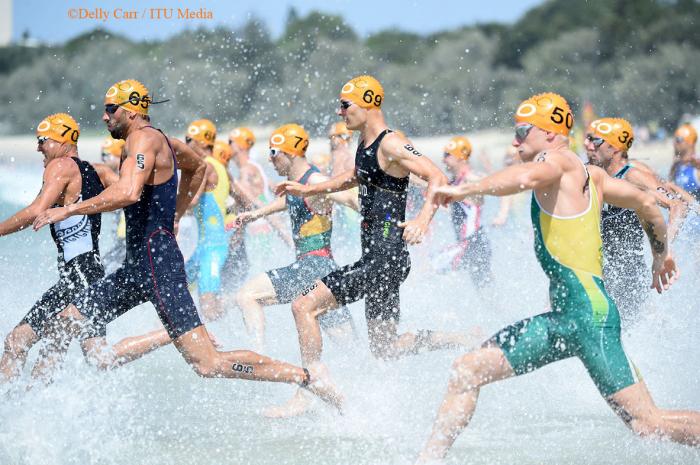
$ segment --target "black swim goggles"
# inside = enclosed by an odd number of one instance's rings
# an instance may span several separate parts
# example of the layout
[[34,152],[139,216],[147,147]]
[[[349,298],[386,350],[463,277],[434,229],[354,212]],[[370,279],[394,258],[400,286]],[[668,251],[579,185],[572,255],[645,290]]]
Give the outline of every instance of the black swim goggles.
[[340,106],[341,110],[347,110],[352,104],[352,102],[344,100],[341,100],[340,102]]
[[44,144],[49,138],[45,136],[38,136],[37,138],[37,142],[40,146]]
[[535,125],[529,124],[523,124],[515,127],[515,138],[518,143],[522,143],[527,137],[529,133]]
[[283,151],[279,149],[271,148],[269,154],[271,158],[273,158],[283,153]]
[[604,139],[599,137],[595,137],[591,134],[587,134],[586,136],[586,140],[594,145],[595,148],[599,148],[605,141]]

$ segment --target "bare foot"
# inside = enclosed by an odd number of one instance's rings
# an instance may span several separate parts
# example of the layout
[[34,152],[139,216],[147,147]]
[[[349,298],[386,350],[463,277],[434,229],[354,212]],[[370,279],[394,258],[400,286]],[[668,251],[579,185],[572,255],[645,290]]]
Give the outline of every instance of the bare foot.
[[316,362],[308,367],[310,375],[310,384],[305,388],[325,402],[336,408],[342,415],[342,410],[344,398],[331,379],[327,367],[320,362]]
[[284,404],[279,406],[267,407],[263,412],[263,416],[270,418],[286,418],[298,416],[308,411],[311,407],[312,399],[305,389],[299,388],[291,399]]

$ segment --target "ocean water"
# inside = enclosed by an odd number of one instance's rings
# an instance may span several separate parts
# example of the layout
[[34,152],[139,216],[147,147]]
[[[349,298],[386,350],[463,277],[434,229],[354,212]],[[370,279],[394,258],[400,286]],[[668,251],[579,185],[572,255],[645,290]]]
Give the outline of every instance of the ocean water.
[[[425,441],[446,388],[450,365],[460,351],[431,352],[389,363],[373,359],[368,350],[362,303],[350,306],[360,337],[351,347],[325,345],[324,359],[347,398],[347,413],[341,417],[320,404],[311,414],[296,419],[270,420],[260,415],[263,408],[286,401],[295,388],[277,384],[198,378],[171,345],[111,373],[97,371],[85,364],[77,347],[72,347],[65,365],[52,385],[25,390],[27,376],[0,392],[0,464],[408,464],[412,463]],[[447,464],[700,464],[700,451],[662,441],[646,441],[633,436],[608,408],[578,360],[570,359],[549,366],[535,373],[484,387],[473,421],[447,458]],[[445,210],[437,214],[428,243],[412,249],[413,270],[402,288],[402,329],[467,330],[477,324],[487,335],[514,321],[546,310],[547,281],[535,260],[529,223],[529,197],[516,201],[514,215],[507,227],[488,230],[493,250],[494,285],[481,294],[476,292],[467,274],[436,275],[430,270],[428,258],[451,240],[452,234]],[[700,351],[695,343],[700,332],[697,242],[686,232],[674,247],[683,275],[668,295],[652,295],[640,321],[624,335],[626,350],[641,371],[659,407],[700,409]],[[38,232],[26,231],[0,239],[0,334],[4,335],[21,319],[41,293],[56,280],[55,249],[47,229]],[[0,165],[0,215],[3,219],[35,197],[41,183],[41,166],[37,163]],[[289,306],[277,306],[267,309],[268,355],[299,364],[299,349]],[[151,330],[159,326],[154,309],[147,303],[109,325],[109,341]],[[237,309],[231,308],[227,317],[209,327],[226,349],[250,347]],[[274,238],[265,250],[250,250],[254,273],[291,262],[291,252]],[[343,264],[359,254],[354,241],[336,241],[338,260]],[[110,247],[111,217],[105,218],[102,251]],[[486,224],[494,216],[498,203],[490,198],[486,205]]]

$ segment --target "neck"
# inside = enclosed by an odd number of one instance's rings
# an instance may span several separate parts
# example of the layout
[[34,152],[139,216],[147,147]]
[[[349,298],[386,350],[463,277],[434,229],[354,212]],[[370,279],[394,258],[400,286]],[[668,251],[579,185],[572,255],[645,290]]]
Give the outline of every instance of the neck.
[[609,175],[613,176],[618,172],[626,165],[628,160],[622,157],[616,157],[611,160],[610,164],[606,167],[606,171]]
[[694,157],[695,159],[695,152],[694,150],[690,150],[686,152],[681,156],[681,160],[686,163],[691,161]]
[[294,157],[288,176],[287,176],[289,180],[296,181],[300,179],[306,172],[310,167],[310,166],[306,159],[301,157]]
[[375,141],[379,134],[388,128],[382,113],[381,110],[370,110],[367,116],[367,120],[364,126],[361,130],[361,137],[363,141],[363,145],[366,147]]
[[136,115],[136,117],[132,119],[130,118],[124,137],[125,140],[133,133],[147,126],[150,126],[150,123],[139,116],[141,115]]
[[248,151],[242,151],[237,154],[237,155],[235,159],[238,166],[239,167],[240,167],[248,162],[250,158],[249,153]]

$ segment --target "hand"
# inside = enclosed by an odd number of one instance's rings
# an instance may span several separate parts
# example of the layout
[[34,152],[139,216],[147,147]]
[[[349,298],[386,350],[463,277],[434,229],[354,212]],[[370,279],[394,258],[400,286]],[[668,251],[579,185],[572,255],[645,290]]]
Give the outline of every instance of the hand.
[[304,197],[308,195],[309,186],[292,181],[283,181],[275,187],[275,193],[278,197],[286,194],[290,194],[296,196]]
[[445,185],[430,188],[429,199],[431,196],[435,205],[447,206],[451,203],[464,199],[465,195],[460,192],[459,186]]
[[38,215],[35,219],[33,223],[33,228],[36,232],[42,227],[49,224],[53,224],[61,221],[71,216],[69,212],[67,207],[63,207],[53,208],[49,209]]
[[421,243],[426,233],[428,228],[428,224],[417,219],[412,220],[399,223],[398,224],[399,227],[404,228],[403,239],[406,240],[409,245],[413,245]]
[[173,233],[176,237],[178,235],[179,231],[179,218],[176,218],[174,221],[173,229]]
[[655,289],[659,293],[669,289],[672,284],[677,280],[680,274],[674,259],[670,253],[660,256],[655,254],[652,266],[652,283],[651,287]]

